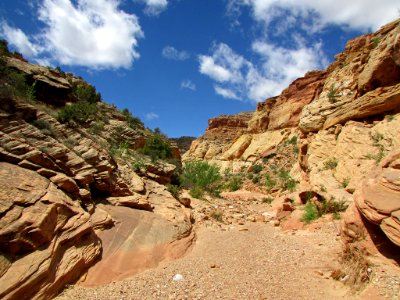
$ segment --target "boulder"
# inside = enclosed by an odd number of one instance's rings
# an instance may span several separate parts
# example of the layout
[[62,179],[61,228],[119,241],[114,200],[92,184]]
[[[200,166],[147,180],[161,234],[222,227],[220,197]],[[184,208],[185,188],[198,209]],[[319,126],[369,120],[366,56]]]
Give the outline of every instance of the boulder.
[[360,188],[356,190],[354,198],[357,206],[361,213],[371,222],[380,226],[382,230],[391,241],[398,246],[400,246],[400,169],[398,166],[397,161],[400,157],[400,152],[396,151],[386,158],[377,170],[369,175]]
[[90,217],[81,207],[47,179],[32,171],[11,164],[0,162],[0,201],[3,215],[0,221],[0,240],[1,256],[6,263],[1,264],[0,276],[0,299],[48,299],[57,294],[64,285],[75,280],[94,263],[101,253],[101,244],[88,222]]

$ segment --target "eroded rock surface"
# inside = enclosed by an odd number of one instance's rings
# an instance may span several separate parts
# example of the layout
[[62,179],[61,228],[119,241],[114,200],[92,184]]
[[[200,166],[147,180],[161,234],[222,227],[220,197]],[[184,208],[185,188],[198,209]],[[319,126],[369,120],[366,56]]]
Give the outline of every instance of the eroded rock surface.
[[5,299],[45,299],[55,295],[62,289],[66,282],[70,282],[75,280],[100,257],[102,248],[100,241],[89,223],[90,215],[82,209],[80,205],[59,189],[47,179],[32,171],[8,163],[0,162],[0,196],[1,206],[0,237],[1,257],[0,298]]
[[355,202],[358,208],[369,221],[380,226],[382,230],[393,243],[400,246],[400,152],[397,151],[393,153],[385,159],[380,167],[366,179],[362,185],[355,194]]

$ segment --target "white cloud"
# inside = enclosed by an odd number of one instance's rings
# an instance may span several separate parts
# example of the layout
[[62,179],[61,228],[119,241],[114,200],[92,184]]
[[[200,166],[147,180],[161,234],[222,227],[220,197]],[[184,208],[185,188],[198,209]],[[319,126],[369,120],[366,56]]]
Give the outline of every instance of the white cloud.
[[157,16],[166,9],[168,5],[168,1],[166,0],[134,0],[134,1],[142,3],[146,5],[144,12],[148,15],[151,16]]
[[301,1],[295,0],[229,0],[228,10],[233,12],[237,11],[240,6],[245,5],[251,7],[254,19],[268,26],[272,21],[280,20],[277,27],[275,23],[274,29],[283,26],[289,28],[300,25],[297,21],[301,20],[304,26],[314,30],[320,29],[330,24],[334,24],[360,30],[376,30],[381,26],[397,18],[400,5],[398,0],[354,0],[350,1],[346,0],[303,0]]
[[217,94],[225,98],[231,99],[240,100],[240,97],[237,96],[234,91],[228,88],[224,88],[220,86],[214,86],[214,89]]
[[20,53],[29,58],[34,57],[38,54],[40,50],[39,46],[33,44],[21,29],[17,28],[10,27],[5,21],[0,24],[0,31],[2,35],[4,35],[8,42],[16,47]]
[[154,120],[159,118],[159,115],[153,112],[149,112],[151,113],[147,113],[145,116],[147,120]]
[[213,52],[212,56],[199,55],[200,66],[199,70],[202,74],[206,75],[219,82],[239,82],[243,80],[242,75],[240,70],[243,66],[247,64],[244,58],[234,53],[230,47],[223,43],[217,44],[219,45],[214,45],[212,50]]
[[45,24],[39,35],[33,36],[36,42],[32,43],[26,35],[19,29],[10,27],[3,24],[2,31],[23,54],[38,61],[47,61],[51,63],[69,65],[77,65],[95,69],[116,68],[130,68],[134,60],[139,58],[139,54],[136,49],[139,37],[144,37],[136,15],[126,13],[119,9],[120,0],[65,0],[44,0],[38,7],[39,20]]
[[[227,44],[221,44],[214,48],[214,53],[210,56],[200,56],[200,72],[210,77],[220,83],[214,87],[215,92],[223,97],[239,100],[262,101],[269,97],[277,95],[294,80],[311,70],[320,68],[326,64],[326,60],[324,55],[321,50],[321,44],[317,44],[309,48],[297,40],[295,49],[288,49],[268,44],[262,41],[253,42],[252,51],[259,56],[261,63],[256,65],[237,54]],[[212,68],[208,68],[209,72],[204,72],[204,64],[209,61],[213,61]],[[215,75],[221,75],[214,70],[222,69],[228,74],[224,77]]]
[[129,68],[134,60],[139,58],[139,54],[134,48],[137,46],[138,38],[143,36],[137,17],[134,15],[128,14],[118,8],[119,1],[103,0],[78,0],[76,6],[69,0],[45,0],[39,10],[39,17],[46,25],[43,36],[44,43],[47,49],[49,49],[54,60],[66,65],[76,65],[87,66],[93,68]]
[[162,53],[163,56],[168,59],[182,61],[186,60],[190,58],[190,54],[188,52],[184,51],[180,51],[175,48],[171,46],[167,46],[163,48]]
[[187,79],[181,82],[181,89],[190,89],[190,90],[194,91],[196,90],[196,86],[191,80]]

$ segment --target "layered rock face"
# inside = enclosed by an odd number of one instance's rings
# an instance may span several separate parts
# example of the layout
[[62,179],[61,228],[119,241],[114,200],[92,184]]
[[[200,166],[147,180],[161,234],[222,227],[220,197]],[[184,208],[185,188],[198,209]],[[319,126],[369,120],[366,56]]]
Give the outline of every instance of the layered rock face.
[[[296,80],[278,96],[259,104],[246,129],[242,128],[242,134],[225,143],[218,151],[211,151],[204,155],[197,155],[196,149],[212,149],[224,137],[222,128],[215,134],[221,134],[205,141],[204,137],[194,141],[184,159],[200,158],[208,160],[217,164],[223,168],[231,168],[234,172],[255,164],[262,164],[263,172],[270,184],[273,173],[280,169],[288,173],[296,181],[297,197],[307,192],[322,198],[352,203],[355,195],[357,207],[368,220],[379,225],[393,243],[399,246],[398,207],[400,203],[398,197],[397,159],[382,165],[386,158],[400,149],[400,21],[398,20],[383,27],[375,33],[365,35],[348,42],[346,48],[325,71],[313,71]],[[277,197],[288,197],[283,190],[272,189]],[[295,152],[295,158],[288,154],[291,146]]]
[[[74,82],[85,84],[81,79],[74,78],[9,57],[6,65],[12,70],[26,74],[28,82],[36,82],[37,92],[36,99],[26,99],[18,93],[6,91],[0,95],[0,299],[48,299],[55,295],[67,284],[78,280],[91,266],[96,265],[86,278],[91,285],[119,279],[154,265],[165,259],[181,255],[187,248],[192,240],[190,211],[181,204],[168,192],[163,184],[170,182],[176,166],[165,162],[155,163],[134,149],[140,149],[154,133],[139,127],[132,126],[127,115],[102,102],[93,103],[97,110],[97,114],[80,123],[61,124],[55,116],[68,102],[77,102],[73,89]],[[111,264],[113,272],[107,272],[107,278],[100,279],[93,274],[104,273],[104,263],[109,268]],[[175,159],[180,160],[179,150],[173,149]],[[9,87],[0,79],[1,88]],[[119,234],[118,243],[111,238]],[[54,99],[48,96],[54,92]],[[126,253],[120,249],[130,249]]]
[[225,152],[228,146],[247,130],[249,120],[253,117],[253,113],[241,113],[236,115],[225,115],[209,120],[208,127],[205,134],[197,140],[193,141],[189,150],[183,157],[183,159],[205,159],[209,160],[219,156]]
[[355,195],[355,202],[358,208],[365,217],[371,222],[380,226],[381,229],[392,242],[400,246],[400,151],[398,150],[386,158],[378,169],[365,180],[362,186]]

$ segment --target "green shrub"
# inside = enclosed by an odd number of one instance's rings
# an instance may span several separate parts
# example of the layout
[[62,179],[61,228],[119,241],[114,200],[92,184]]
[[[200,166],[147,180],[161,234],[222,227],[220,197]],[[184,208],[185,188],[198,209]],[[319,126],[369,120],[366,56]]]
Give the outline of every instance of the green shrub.
[[308,202],[305,207],[304,213],[301,220],[306,223],[310,223],[310,222],[319,218],[318,213],[318,211],[314,204],[312,202]]
[[97,135],[104,130],[104,123],[102,123],[94,122],[88,130],[92,135]]
[[32,85],[28,84],[28,76],[13,69],[5,65],[4,57],[0,57],[0,97],[8,97],[17,98],[31,102],[35,102],[35,87],[36,83],[34,82]]
[[258,174],[256,175],[252,178],[252,182],[255,184],[258,184],[260,181],[260,177]]
[[222,222],[223,220],[223,213],[220,211],[212,211],[210,215],[213,219],[219,222]]
[[1,39],[0,42],[0,55],[9,55],[10,53],[8,46],[8,44],[7,40],[3,39]]
[[237,175],[231,175],[228,179],[226,186],[229,190],[230,191],[236,191],[242,188],[243,182],[242,178],[240,174],[235,174]]
[[137,117],[134,117],[130,111],[128,111],[130,110],[126,108],[122,110],[122,114],[125,116],[126,120],[126,121],[132,129],[138,129],[136,128],[143,129],[144,129],[144,125],[142,121]]
[[379,45],[379,44],[381,40],[380,38],[373,38],[371,41],[374,49],[375,48]]
[[84,101],[80,101],[66,106],[58,112],[57,119],[60,123],[66,123],[71,124],[73,121],[79,124],[87,122],[91,118],[95,116],[98,111],[98,107],[95,103],[91,103]]
[[274,198],[270,197],[266,197],[262,199],[263,204],[264,203],[268,203],[269,204],[273,202],[274,200]]
[[348,206],[343,200],[337,201],[336,201],[333,197],[329,200],[324,199],[323,201],[316,204],[316,207],[318,211],[318,215],[321,216],[325,214],[331,213],[336,214],[338,213],[346,210]]
[[178,198],[179,197],[180,187],[176,185],[171,184],[167,184],[167,186],[166,186],[168,191],[172,194],[174,198]]
[[110,145],[109,154],[112,156],[116,156],[121,157],[129,150],[130,146],[129,142],[125,141],[123,141],[118,144],[114,142],[111,142]]
[[345,178],[344,178],[342,183],[342,187],[345,188],[349,185],[350,181],[350,179],[351,178],[347,177]]
[[219,169],[216,165],[211,165],[205,161],[189,161],[184,165],[181,177],[181,182],[183,186],[190,189],[190,193],[193,197],[197,198],[201,198],[204,191],[211,192],[218,192],[219,188],[218,183],[221,178],[220,174]]
[[263,166],[259,164],[256,164],[252,166],[252,172],[257,174],[261,172],[263,170]]
[[281,183],[281,187],[286,190],[288,190],[292,192],[294,191],[297,185],[297,182],[290,176],[289,172],[283,169],[280,169],[278,172],[278,176],[280,179]]
[[338,89],[334,86],[336,85],[332,85],[329,90],[327,95],[330,103],[336,103],[337,101],[337,97],[339,96],[338,91]]
[[336,168],[338,164],[338,160],[334,157],[330,158],[324,162],[324,169],[327,170],[332,170]]
[[140,159],[135,161],[131,164],[133,171],[138,172],[142,172],[142,170],[144,170],[146,166],[144,162],[142,162],[144,161]]
[[154,135],[146,140],[145,146],[139,151],[145,155],[150,156],[150,157],[153,162],[159,159],[164,160],[170,158],[172,158],[172,150],[170,144],[164,140],[161,136],[157,135]]
[[194,187],[189,190],[189,192],[190,196],[194,198],[200,199],[203,198],[204,194],[204,190],[200,187]]
[[292,145],[297,145],[297,138],[298,140],[297,136],[294,136],[287,142]]
[[265,184],[268,191],[269,191],[276,186],[276,180],[274,180],[268,173],[265,178]]
[[92,86],[86,83],[77,83],[72,85],[72,89],[74,97],[79,101],[82,101],[94,104],[101,101],[101,94],[96,91],[95,87]]
[[48,121],[41,119],[37,119],[33,121],[32,124],[33,125],[39,129],[43,134],[54,137],[55,135],[54,131],[51,125]]
[[304,213],[302,219],[303,222],[308,223],[326,214],[332,213],[335,219],[341,218],[340,217],[339,213],[346,210],[348,206],[343,200],[337,201],[333,197],[329,200],[324,199],[322,202],[312,202],[310,201],[306,204]]

